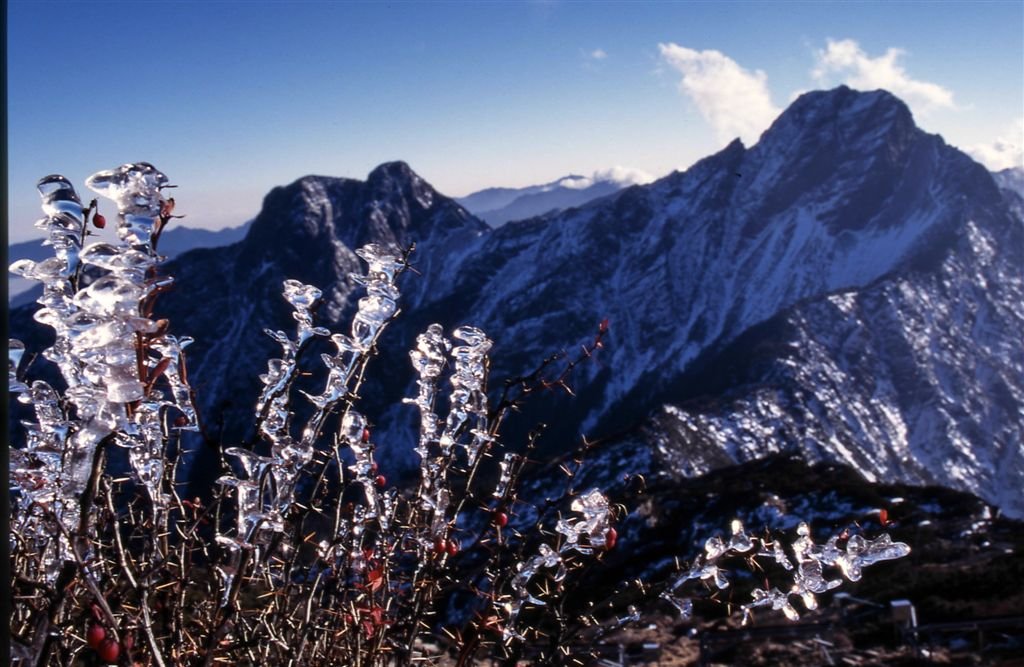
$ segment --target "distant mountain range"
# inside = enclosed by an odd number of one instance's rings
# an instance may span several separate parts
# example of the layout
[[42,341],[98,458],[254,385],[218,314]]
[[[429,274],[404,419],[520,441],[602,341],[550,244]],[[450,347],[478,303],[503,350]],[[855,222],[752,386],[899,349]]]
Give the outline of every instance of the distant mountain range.
[[[363,181],[311,175],[270,192],[244,240],[229,246],[186,252],[168,265],[177,287],[159,301],[159,315],[171,318],[173,332],[191,335],[190,372],[209,431],[229,444],[244,438],[267,359],[277,351],[262,329],[287,327],[289,311],[279,292],[286,277],[322,287],[321,323],[345,331],[359,286],[348,276],[361,265],[353,250],[366,242],[415,245],[416,272],[402,276],[401,317],[386,334],[363,392],[384,467],[391,475],[414,467],[415,414],[399,400],[413,391],[407,351],[428,322],[479,325],[495,339],[490,375],[497,389],[503,378],[527,372],[553,352],[591,339],[605,317],[611,328],[594,362],[577,367],[574,399],[557,395],[509,420],[506,443],[516,447],[538,421],[549,425],[539,453],[555,457],[579,443],[581,433],[602,440],[597,465],[609,482],[631,471],[688,478],[781,452],[814,462],[828,461],[854,466],[866,479],[948,487],[972,492],[1015,516],[1024,516],[1024,232],[1019,197],[968,156],[916,127],[907,106],[890,94],[840,88],[801,95],[750,148],[737,141],[686,170],[555,213],[492,228],[399,162],[379,166]],[[192,469],[195,480],[217,472],[213,450],[201,448]],[[25,332],[32,325],[28,308],[12,312],[12,331]],[[512,206],[506,195],[474,200]]]
[[[162,234],[159,246],[160,252],[170,259],[195,248],[210,248],[233,244],[244,238],[252,221],[242,225],[214,231],[177,225],[169,226],[166,232]],[[11,244],[7,250],[12,261],[19,259],[30,259],[36,262],[51,256],[53,251],[47,246],[42,246],[42,239]],[[17,276],[8,274],[9,306],[14,307],[33,302],[36,297],[30,292],[36,283]]]
[[631,185],[648,182],[650,178],[636,171],[621,169],[611,169],[591,176],[570,175],[549,183],[521,188],[488,188],[455,200],[465,208],[494,227],[513,221],[554,213],[570,208],[577,207],[599,198],[612,194]]

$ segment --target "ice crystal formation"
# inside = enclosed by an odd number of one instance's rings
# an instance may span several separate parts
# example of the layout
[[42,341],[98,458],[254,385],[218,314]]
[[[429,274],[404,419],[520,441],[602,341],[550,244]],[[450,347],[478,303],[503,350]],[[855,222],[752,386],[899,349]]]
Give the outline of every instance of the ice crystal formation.
[[[197,427],[189,389],[181,371],[182,351],[191,341],[161,332],[161,323],[149,319],[145,304],[153,294],[171,283],[169,278],[156,278],[154,270],[160,259],[153,246],[164,202],[160,194],[168,179],[151,165],[139,162],[93,175],[86,184],[96,192],[115,201],[118,210],[117,245],[100,242],[85,244],[87,211],[71,183],[61,175],[48,176],[38,183],[45,216],[35,224],[48,235],[44,242],[54,247],[54,257],[37,263],[23,259],[11,265],[12,273],[43,283],[43,293],[35,320],[53,329],[56,340],[43,356],[56,364],[68,388],[60,395],[42,379],[27,386],[14,376],[25,346],[11,340],[11,392],[35,409],[36,421],[24,423],[28,434],[25,448],[11,451],[12,480],[19,487],[18,510],[11,520],[26,522],[22,531],[44,554],[44,580],[54,582],[62,560],[86,555],[91,517],[79,515],[78,499],[86,490],[99,442],[106,440],[127,449],[133,474],[151,499],[158,521],[166,515],[168,498],[163,489],[165,446],[169,431]],[[170,395],[147,386],[158,374],[169,378]],[[160,338],[154,345],[141,347],[138,341]]]

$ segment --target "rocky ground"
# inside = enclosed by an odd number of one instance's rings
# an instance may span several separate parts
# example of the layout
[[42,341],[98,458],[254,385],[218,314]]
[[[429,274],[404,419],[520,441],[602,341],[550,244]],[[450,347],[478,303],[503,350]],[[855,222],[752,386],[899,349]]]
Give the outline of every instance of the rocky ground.
[[[937,488],[869,484],[847,467],[828,465],[808,466],[796,460],[782,457],[725,470],[681,484],[657,480],[648,487],[652,510],[632,547],[626,542],[616,564],[634,575],[637,562],[659,562],[667,551],[687,541],[699,542],[702,526],[728,526],[728,516],[743,516],[749,529],[755,529],[755,516],[781,526],[798,515],[826,533],[855,520],[872,534],[885,530],[914,549],[907,558],[873,565],[859,582],[846,582],[838,594],[822,596],[821,610],[803,614],[799,623],[791,623],[779,612],[760,612],[745,629],[728,601],[696,603],[694,622],[681,622],[668,615],[647,616],[639,626],[608,638],[609,644],[626,644],[629,665],[1002,665],[1024,665],[1024,523],[1004,518],[973,496]],[[892,617],[891,600],[911,600],[920,630],[915,648],[911,635],[902,635]],[[735,577],[731,599],[742,603],[754,582],[742,576]],[[643,643],[658,643],[661,653],[640,654]],[[617,665],[617,647],[609,647],[604,657]],[[878,509],[886,508],[887,526],[879,526]]]

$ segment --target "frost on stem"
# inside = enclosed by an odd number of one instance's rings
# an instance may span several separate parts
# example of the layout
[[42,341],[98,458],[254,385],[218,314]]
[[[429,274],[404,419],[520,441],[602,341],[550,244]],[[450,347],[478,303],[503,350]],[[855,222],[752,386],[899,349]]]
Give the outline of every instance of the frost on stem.
[[508,605],[508,616],[503,636],[506,643],[514,639],[526,639],[517,629],[518,620],[524,604],[529,603],[543,607],[547,602],[530,593],[528,586],[541,567],[556,570],[552,580],[557,583],[565,579],[567,571],[562,555],[574,550],[583,555],[592,555],[595,548],[606,547],[610,525],[610,508],[606,497],[598,489],[592,489],[574,498],[570,506],[571,511],[583,516],[557,520],[556,531],[566,539],[557,551],[547,544],[541,543],[538,548],[538,554],[526,561],[516,564],[517,573],[511,584],[514,592],[514,597]]
[[[565,536],[566,540],[560,550],[564,552],[573,549],[584,555],[591,555],[595,548],[602,549],[606,547],[608,541],[610,525],[610,508],[606,497],[598,489],[591,489],[573,500],[571,506],[572,511],[582,514],[582,518],[560,519],[556,527],[557,532]],[[586,543],[580,540],[585,537]]]
[[503,456],[502,460],[499,465],[500,473],[499,479],[493,493],[493,497],[500,500],[505,498],[509,493],[514,469],[521,457],[513,452],[506,452]]
[[451,350],[456,366],[451,380],[450,411],[441,440],[442,451],[458,438],[459,434],[467,427],[472,437],[460,444],[466,451],[469,467],[474,465],[482,450],[493,438],[488,434],[487,397],[485,391],[487,353],[493,344],[484,333],[474,327],[464,326],[454,330],[453,337],[467,344],[456,346]]
[[[466,344],[454,346],[443,334],[443,328],[435,322],[417,337],[416,347],[409,353],[417,378],[418,393],[416,398],[404,401],[416,406],[420,414],[420,430],[415,451],[420,458],[420,486],[419,495],[421,508],[431,517],[428,531],[419,538],[424,549],[430,549],[437,541],[445,538],[446,527],[451,519],[448,514],[451,497],[448,481],[448,471],[456,456],[456,444],[465,452],[467,467],[471,469],[476,466],[482,453],[495,439],[490,429],[486,391],[487,358],[492,342],[481,330],[464,325],[453,332],[453,337]],[[443,422],[435,412],[439,378],[449,361],[445,356],[449,354],[452,368],[448,416]]]
[[507,617],[503,633],[503,638],[506,643],[516,640],[523,641],[527,639],[517,628],[519,617],[524,605],[528,602],[538,606],[546,606],[545,601],[531,594],[528,588],[531,581],[538,573],[541,568],[554,569],[553,582],[561,582],[568,574],[562,558],[560,554],[547,544],[541,543],[538,548],[538,553],[526,561],[517,563],[516,568],[517,572],[511,583],[514,595],[513,599],[506,605]]
[[[420,458],[422,467],[429,465],[429,461],[431,446],[438,441],[440,421],[434,411],[438,387],[437,383],[446,363],[446,355],[451,347],[450,341],[444,337],[442,325],[434,323],[430,325],[425,332],[417,336],[415,348],[409,352],[417,376],[418,396],[414,399],[405,399],[405,403],[411,403],[418,408],[420,415],[419,437],[415,451]],[[424,474],[425,479],[429,478],[429,474]]]

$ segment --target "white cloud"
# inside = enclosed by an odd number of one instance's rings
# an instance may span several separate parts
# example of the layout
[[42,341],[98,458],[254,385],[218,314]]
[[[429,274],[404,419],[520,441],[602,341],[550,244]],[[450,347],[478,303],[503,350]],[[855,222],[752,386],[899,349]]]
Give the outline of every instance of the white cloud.
[[748,71],[733,60],[716,50],[697,51],[672,43],[658,45],[662,58],[682,74],[679,89],[692,100],[701,114],[714,129],[718,140],[724,143],[738,136],[748,145],[752,144],[780,113],[780,109],[773,104],[767,86],[767,75],[761,70]]
[[594,182],[605,181],[612,181],[626,185],[645,184],[654,181],[654,176],[642,170],[617,165],[607,169],[596,171],[593,175]]
[[965,151],[991,171],[998,171],[1013,167],[1024,168],[1024,117],[1007,127],[1004,132],[991,143],[987,144],[979,144],[966,147]]
[[606,169],[596,171],[590,176],[571,176],[560,179],[555,185],[572,189],[585,189],[597,183],[611,181],[626,186],[649,183],[655,179],[652,175],[642,170],[617,165]]
[[[579,190],[585,189],[593,185],[594,181],[591,177],[579,176],[568,176],[560,179],[550,189],[554,187],[562,187],[570,189]],[[550,188],[545,188],[546,190]]]
[[607,53],[602,49],[599,48],[592,51],[588,54],[591,59],[596,60],[603,60],[607,58]]
[[839,81],[860,90],[885,89],[903,100],[917,113],[923,115],[940,108],[954,108],[953,93],[939,84],[912,79],[898,62],[905,52],[898,48],[889,48],[884,55],[872,58],[853,39],[835,40],[828,39],[826,49],[816,52],[817,63],[811,74],[820,85],[827,86]]

